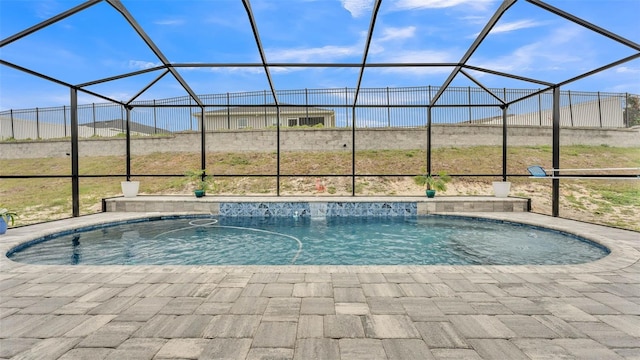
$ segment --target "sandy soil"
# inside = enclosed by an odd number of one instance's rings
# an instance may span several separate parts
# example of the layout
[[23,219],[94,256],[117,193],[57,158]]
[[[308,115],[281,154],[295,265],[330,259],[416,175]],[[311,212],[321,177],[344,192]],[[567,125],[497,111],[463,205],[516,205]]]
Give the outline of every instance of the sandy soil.
[[[616,205],[609,207],[607,201],[596,195],[590,194],[585,188],[578,185],[563,188],[561,194],[560,215],[564,218],[609,225],[640,231],[640,223],[634,219],[638,211],[637,207]],[[347,196],[351,195],[351,181],[349,177],[320,179],[324,186],[324,190],[318,192],[315,179],[302,179],[298,178],[286,179],[282,180],[281,195],[311,195],[324,196],[328,195]],[[389,196],[423,196],[425,191],[409,178],[386,178],[381,181],[377,178],[365,178],[356,184],[358,193],[362,196],[370,195]],[[552,210],[550,185],[546,182],[529,182],[525,184],[512,184],[511,195],[532,199],[532,212],[551,215]],[[61,206],[28,208],[19,219],[19,225],[22,225],[69,217],[68,212]],[[485,182],[461,181],[449,183],[446,192],[439,192],[439,196],[492,195],[491,186]],[[259,194],[250,190],[256,185],[252,179],[241,179],[232,185],[236,191],[235,195]],[[81,202],[88,205],[81,208],[81,215],[101,212],[101,204],[90,200],[86,199]],[[190,194],[192,189],[186,188],[180,194]],[[221,190],[222,195],[233,195],[235,194]]]

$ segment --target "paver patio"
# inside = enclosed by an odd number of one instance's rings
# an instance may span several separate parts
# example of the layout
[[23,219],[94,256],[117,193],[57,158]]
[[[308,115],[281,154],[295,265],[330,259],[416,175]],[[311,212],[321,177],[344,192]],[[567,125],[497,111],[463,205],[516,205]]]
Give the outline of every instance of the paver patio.
[[[527,213],[474,213],[482,216],[539,224],[587,235],[612,249],[610,256],[589,264],[562,266],[46,266],[18,264],[2,256],[0,278],[0,359],[390,359],[640,359],[640,233]],[[15,229],[0,238],[0,251],[6,252],[13,245],[48,232],[113,220],[124,220],[145,214],[105,213]]]

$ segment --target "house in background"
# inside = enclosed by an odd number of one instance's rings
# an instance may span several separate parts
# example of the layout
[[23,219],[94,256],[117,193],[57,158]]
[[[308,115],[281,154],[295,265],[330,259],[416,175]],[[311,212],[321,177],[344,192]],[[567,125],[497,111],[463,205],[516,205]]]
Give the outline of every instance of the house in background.
[[[59,123],[43,121],[34,121],[31,119],[23,119],[14,117],[0,116],[0,140],[10,139],[21,140],[54,139],[71,137],[71,124],[64,122]],[[125,120],[119,119],[82,123],[78,127],[78,135],[81,138],[98,137],[114,137],[125,133],[126,129],[126,124]],[[130,124],[130,134],[137,136],[148,136],[158,134],[168,134],[171,132],[164,129],[146,125],[132,121]]]
[[[622,128],[626,127],[624,98],[617,96],[609,96],[593,100],[574,103],[570,103],[559,108],[560,112],[560,126],[565,127],[569,127]],[[539,109],[535,111],[526,112],[515,114],[508,114],[507,119],[507,125],[522,125],[527,126],[536,125],[549,127],[553,125],[553,108],[548,108],[543,110]],[[502,115],[488,118],[471,121],[472,123],[476,123],[492,125],[498,125],[502,124]]]
[[[239,106],[237,107],[222,108],[204,112],[205,122],[205,130],[209,131],[227,129],[262,129],[270,127],[276,127],[278,123],[278,118],[275,106]],[[323,127],[335,127],[335,115],[334,110],[314,107],[294,106],[281,105],[279,116],[280,127],[311,126],[315,126],[321,123]],[[198,120],[199,125],[201,116],[201,112],[193,112],[193,116]]]

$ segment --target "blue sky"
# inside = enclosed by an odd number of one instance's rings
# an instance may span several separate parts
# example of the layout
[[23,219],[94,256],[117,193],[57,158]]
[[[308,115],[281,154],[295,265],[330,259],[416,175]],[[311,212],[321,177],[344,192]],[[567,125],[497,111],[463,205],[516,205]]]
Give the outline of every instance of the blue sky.
[[[470,59],[468,64],[554,83],[562,81],[638,52],[524,1],[519,0],[505,15]],[[0,58],[72,84],[77,84],[156,66],[161,63],[118,12],[106,2],[102,2],[0,49]],[[356,63],[361,61],[373,7],[373,0],[253,0],[251,4],[268,62],[301,63]],[[241,0],[121,0],[171,63],[256,63],[261,60]],[[371,44],[368,61],[372,63],[401,62],[435,63],[459,61],[502,1],[491,0],[383,0]],[[640,44],[640,0],[547,0],[549,4]],[[0,65],[0,110],[69,105],[69,89]],[[270,90],[262,68],[232,67],[228,68],[183,68],[178,71],[197,94]],[[1,0],[0,5],[0,38],[4,39],[83,2],[64,0]],[[356,87],[360,70],[353,68],[311,68],[270,68],[276,90]],[[453,69],[444,68],[367,68],[362,79],[362,87],[440,86]],[[640,93],[640,58],[566,86],[566,90]],[[87,88],[118,100],[128,100],[161,73],[155,72]],[[172,77],[168,74],[140,96],[140,100],[183,96],[187,94]],[[471,72],[486,87],[537,88],[541,86],[493,75]],[[453,82],[453,86],[476,86],[469,80],[459,75]],[[104,101],[81,93],[80,104]]]

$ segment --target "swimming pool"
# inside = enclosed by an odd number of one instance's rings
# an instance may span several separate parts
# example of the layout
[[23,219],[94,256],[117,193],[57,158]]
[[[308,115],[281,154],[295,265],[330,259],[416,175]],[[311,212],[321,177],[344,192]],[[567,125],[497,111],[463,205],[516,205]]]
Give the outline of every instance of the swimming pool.
[[609,252],[605,247],[579,237],[539,227],[486,219],[439,215],[408,217],[275,217],[267,218],[245,217],[160,217],[115,224],[108,224],[46,236],[14,248],[6,254],[12,261],[35,264],[108,265],[118,264],[133,265],[373,265],[426,265],[437,264],[460,265],[521,265],[576,264],[590,262],[606,256]]

